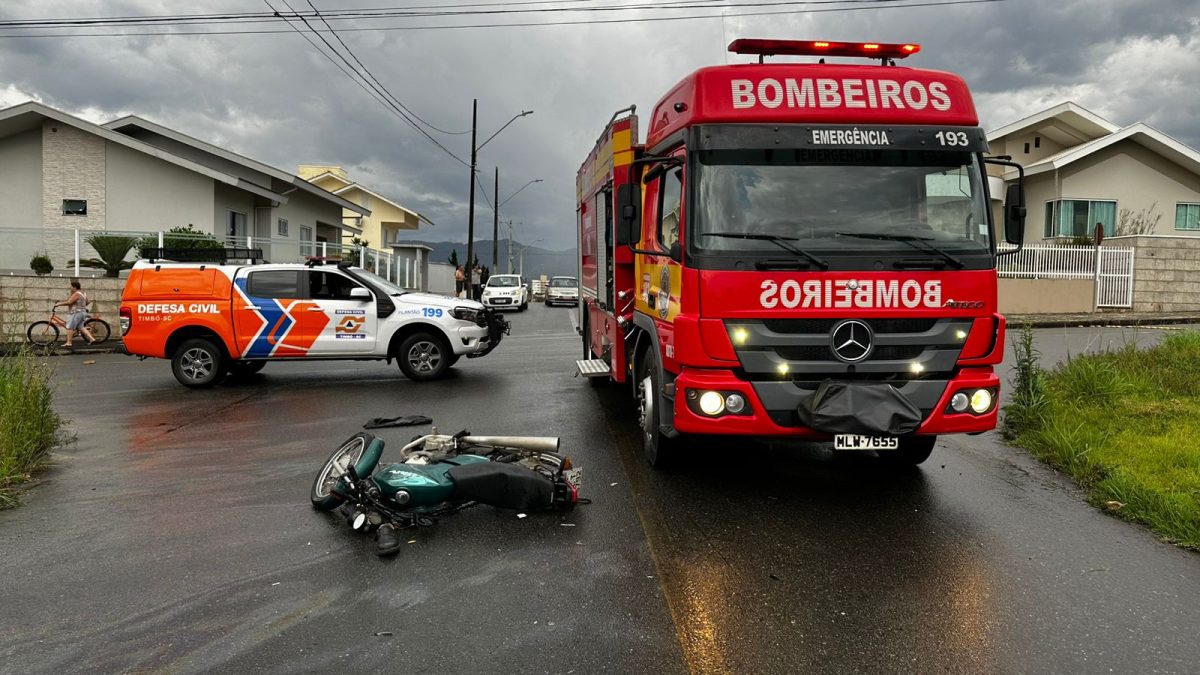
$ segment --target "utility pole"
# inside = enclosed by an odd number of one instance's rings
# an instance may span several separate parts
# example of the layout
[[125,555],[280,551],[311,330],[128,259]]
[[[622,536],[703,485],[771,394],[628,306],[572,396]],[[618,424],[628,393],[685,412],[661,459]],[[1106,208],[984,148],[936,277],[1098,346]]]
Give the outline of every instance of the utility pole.
[[513,252],[512,248],[513,244],[513,221],[509,218],[508,225],[508,272],[510,275],[513,271]]
[[498,210],[499,206],[498,177],[498,166],[495,169],[495,177],[493,197],[494,224],[493,231],[493,246],[492,265],[491,269],[494,274],[497,270],[498,250],[499,245],[498,240]]
[[470,283],[474,272],[474,240],[475,185],[476,179],[475,175],[477,151],[476,146],[477,106],[477,99],[473,99],[472,114],[471,148],[469,181],[470,185],[469,200],[468,233],[466,269],[468,273],[467,278]]

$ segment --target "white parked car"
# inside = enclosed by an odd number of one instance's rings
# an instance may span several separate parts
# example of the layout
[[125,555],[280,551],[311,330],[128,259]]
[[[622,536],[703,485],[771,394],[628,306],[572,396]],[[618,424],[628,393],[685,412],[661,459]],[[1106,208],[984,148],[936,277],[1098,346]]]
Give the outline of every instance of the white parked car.
[[516,309],[523,312],[529,305],[529,290],[520,274],[495,274],[490,276],[486,284],[482,289],[481,300],[484,306],[495,309]]
[[551,277],[546,290],[545,301],[546,306],[558,304],[578,305],[579,299],[578,281],[575,277],[561,276]]

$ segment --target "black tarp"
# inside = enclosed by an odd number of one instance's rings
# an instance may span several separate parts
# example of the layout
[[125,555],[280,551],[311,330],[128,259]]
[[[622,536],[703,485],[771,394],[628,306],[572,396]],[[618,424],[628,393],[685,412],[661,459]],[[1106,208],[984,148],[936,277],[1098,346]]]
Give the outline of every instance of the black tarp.
[[915,432],[922,420],[922,413],[904,395],[888,383],[852,383],[827,381],[822,383],[814,393],[799,405],[797,412],[801,422],[806,426],[820,432],[829,434],[900,435]]

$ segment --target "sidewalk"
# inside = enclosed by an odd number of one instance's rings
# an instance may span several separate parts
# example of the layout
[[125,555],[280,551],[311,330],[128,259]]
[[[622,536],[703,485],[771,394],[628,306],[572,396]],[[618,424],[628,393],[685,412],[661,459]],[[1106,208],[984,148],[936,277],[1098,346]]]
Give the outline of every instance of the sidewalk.
[[1068,314],[1006,315],[1009,329],[1015,329],[1027,323],[1037,328],[1101,326],[1158,326],[1180,324],[1200,324],[1200,312],[1137,313],[1133,312],[1098,312],[1094,313]]

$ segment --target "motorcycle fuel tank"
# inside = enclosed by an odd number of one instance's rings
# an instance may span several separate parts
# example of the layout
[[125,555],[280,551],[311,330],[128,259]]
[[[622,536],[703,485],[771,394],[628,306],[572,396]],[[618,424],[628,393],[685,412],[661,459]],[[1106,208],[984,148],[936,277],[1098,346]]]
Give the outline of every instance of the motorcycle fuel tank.
[[[388,465],[380,469],[372,476],[372,480],[377,484],[384,498],[407,507],[431,506],[453,499],[455,484],[447,474],[455,466],[490,461],[480,455],[457,455],[452,462],[442,461],[426,465],[401,463]],[[402,491],[408,494],[407,498],[396,496]]]

